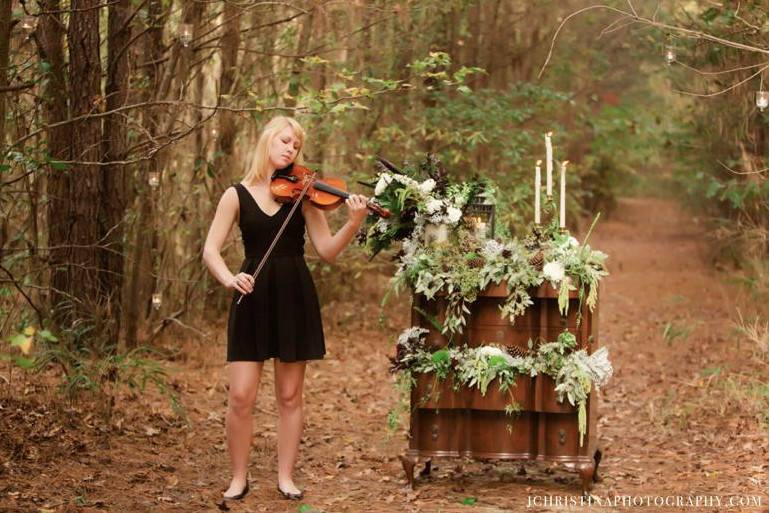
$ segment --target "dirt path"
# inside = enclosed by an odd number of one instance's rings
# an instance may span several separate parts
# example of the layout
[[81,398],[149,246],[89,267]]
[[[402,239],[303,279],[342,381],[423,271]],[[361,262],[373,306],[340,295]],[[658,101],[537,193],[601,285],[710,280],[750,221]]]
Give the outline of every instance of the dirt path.
[[[600,343],[609,347],[616,374],[600,399],[600,446],[605,455],[599,471],[605,479],[594,488],[595,496],[760,495],[763,506],[729,509],[733,511],[767,511],[768,446],[764,419],[767,395],[766,355],[758,345],[730,332],[735,312],[733,293],[702,260],[698,231],[692,220],[668,202],[650,199],[625,199],[612,219],[601,222],[590,244],[608,253],[611,277],[602,285]],[[393,338],[408,317],[406,299],[394,305],[384,330],[376,324],[378,297],[363,295],[347,303],[326,304],[327,360],[311,364],[307,372],[306,423],[296,481],[306,492],[306,507],[280,500],[275,489],[276,416],[272,399],[272,369],[267,365],[258,401],[251,469],[252,491],[242,504],[230,504],[231,511],[401,512],[406,511],[556,511],[562,508],[527,508],[528,497],[545,495],[578,496],[579,476],[541,464],[499,464],[452,460],[435,460],[435,472],[413,492],[408,491],[397,455],[406,447],[403,431],[389,437],[385,419],[396,398],[385,355],[393,352]],[[152,394],[123,403],[109,428],[76,409],[54,418],[43,405],[32,409],[22,395],[2,403],[0,434],[26,425],[23,439],[18,432],[0,448],[8,449],[0,479],[0,511],[147,511],[170,512],[215,511],[228,477],[223,421],[226,397],[223,340],[221,333],[215,340],[182,342],[186,359],[173,363],[175,388],[181,394],[191,420],[187,426],[169,420],[167,404]],[[589,511],[629,511],[641,508],[593,508]],[[473,506],[461,504],[467,497],[476,499]],[[715,507],[688,511],[726,511]],[[675,511],[652,507],[642,511]]]

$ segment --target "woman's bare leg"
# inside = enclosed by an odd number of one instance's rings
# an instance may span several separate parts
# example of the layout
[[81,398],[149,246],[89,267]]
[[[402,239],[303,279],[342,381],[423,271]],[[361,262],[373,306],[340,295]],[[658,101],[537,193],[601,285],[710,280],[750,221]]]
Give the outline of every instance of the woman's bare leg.
[[278,428],[278,484],[282,491],[293,493],[300,493],[293,481],[293,470],[297,459],[303,424],[303,388],[306,362],[299,362],[285,363],[275,359],[275,392],[279,415]]
[[232,480],[228,489],[224,495],[232,496],[241,492],[245,486],[247,478],[247,472],[252,436],[252,415],[262,372],[263,362],[238,361],[229,363],[229,383],[228,406],[226,417],[226,430],[228,450],[231,460]]

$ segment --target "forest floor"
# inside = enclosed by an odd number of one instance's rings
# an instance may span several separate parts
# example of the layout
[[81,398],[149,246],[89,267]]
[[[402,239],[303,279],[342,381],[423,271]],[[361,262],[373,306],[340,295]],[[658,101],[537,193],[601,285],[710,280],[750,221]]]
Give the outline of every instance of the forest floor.
[[[324,308],[328,357],[308,366],[305,401],[306,423],[295,481],[306,492],[303,503],[281,501],[276,491],[276,416],[272,392],[272,367],[267,364],[254,417],[254,440],[250,471],[252,490],[243,502],[222,505],[220,497],[228,482],[229,468],[224,439],[226,388],[224,325],[207,327],[213,335],[205,340],[177,330],[178,359],[166,363],[174,389],[187,412],[188,423],[172,416],[167,400],[150,386],[142,396],[122,393],[107,424],[88,403],[61,404],[34,378],[25,381],[16,370],[12,386],[0,399],[0,512],[195,512],[199,511],[322,512],[679,511],[676,507],[634,506],[543,507],[542,496],[580,497],[579,475],[545,463],[513,463],[442,459],[433,461],[433,471],[410,492],[398,456],[406,447],[405,430],[389,433],[386,418],[397,399],[386,356],[393,353],[395,335],[408,324],[408,300],[392,301],[384,327],[378,324],[379,296],[363,292],[347,301],[327,302]],[[768,511],[767,335],[751,336],[748,299],[709,264],[697,221],[669,201],[647,198],[623,198],[611,218],[599,222],[590,245],[609,254],[610,277],[602,284],[600,344],[608,347],[616,373],[599,395],[598,441],[604,457],[598,470],[603,479],[593,489],[594,496],[671,497],[720,496],[722,506],[682,508],[691,511]],[[758,498],[762,504],[727,508],[730,496],[743,501]],[[744,330],[736,329],[737,307],[744,313]]]

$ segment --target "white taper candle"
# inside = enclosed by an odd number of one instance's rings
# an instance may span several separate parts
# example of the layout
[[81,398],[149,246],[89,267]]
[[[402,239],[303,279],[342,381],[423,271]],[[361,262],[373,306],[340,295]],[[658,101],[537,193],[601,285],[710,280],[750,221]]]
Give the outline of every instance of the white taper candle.
[[541,219],[540,196],[541,194],[541,160],[536,161],[535,176],[535,223],[540,225]]
[[563,161],[561,166],[560,185],[560,228],[564,228],[566,225],[566,168],[569,161]]
[[553,150],[551,138],[552,132],[545,133],[546,153],[546,172],[547,176],[546,181],[546,194],[549,199],[552,195],[552,185],[553,163]]

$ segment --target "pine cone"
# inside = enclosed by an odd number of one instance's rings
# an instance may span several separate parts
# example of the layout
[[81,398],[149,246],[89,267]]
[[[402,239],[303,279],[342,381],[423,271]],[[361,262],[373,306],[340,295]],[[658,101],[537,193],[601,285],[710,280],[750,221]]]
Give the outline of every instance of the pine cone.
[[511,257],[512,256],[512,252],[511,251],[507,249],[503,249],[502,253],[501,251],[501,256],[506,259]]
[[468,259],[467,264],[469,267],[478,269],[483,267],[485,263],[485,260],[481,257],[475,257],[475,258]]
[[542,251],[538,251],[529,258],[529,263],[539,271],[542,271],[544,263],[544,257]]
[[528,236],[524,238],[523,242],[526,249],[530,251],[534,251],[541,248],[542,231],[539,226],[533,226],[531,232]]
[[527,356],[527,350],[517,346],[509,346],[505,348],[507,349],[506,350],[511,356],[516,357],[522,357],[522,358]]

